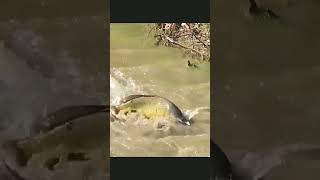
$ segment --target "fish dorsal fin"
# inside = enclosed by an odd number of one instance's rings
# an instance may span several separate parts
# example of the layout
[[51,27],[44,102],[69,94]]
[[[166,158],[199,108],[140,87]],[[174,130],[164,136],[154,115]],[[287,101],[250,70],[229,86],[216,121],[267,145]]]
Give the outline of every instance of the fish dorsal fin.
[[42,117],[38,120],[33,123],[32,128],[32,134],[37,134],[41,131],[43,132],[47,132],[57,127],[65,124],[79,118],[97,113],[108,112],[110,111],[110,106],[108,105],[77,105],[73,106],[66,106],[53,112],[48,114],[46,117]]
[[120,104],[127,103],[127,102],[137,98],[146,97],[156,97],[156,95],[131,95],[127,96],[120,100]]

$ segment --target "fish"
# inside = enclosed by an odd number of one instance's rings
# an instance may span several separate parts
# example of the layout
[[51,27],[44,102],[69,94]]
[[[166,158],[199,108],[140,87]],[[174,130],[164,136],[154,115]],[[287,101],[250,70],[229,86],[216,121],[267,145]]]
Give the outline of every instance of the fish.
[[81,117],[96,113],[103,112],[109,112],[110,106],[108,105],[79,105],[77,106],[67,106],[60,109],[52,113],[51,113],[37,121],[32,125],[32,132],[33,134],[37,134],[41,132],[47,132],[55,128],[56,127],[64,124],[70,122],[75,119]]
[[[32,155],[46,150],[47,149],[54,148],[58,145],[62,143],[63,140],[68,139],[69,136],[72,135],[73,126],[72,122],[81,117],[84,117],[101,112],[109,112],[109,105],[81,105],[79,106],[68,106],[60,109],[45,117],[38,127],[39,133],[20,139],[12,140],[8,140],[1,144],[1,148],[5,153],[4,157],[11,158],[7,163],[12,164],[16,164],[12,166],[25,166]],[[81,119],[84,120],[85,118]]]
[[150,119],[160,117],[172,117],[182,124],[190,126],[191,125],[190,120],[186,118],[180,109],[171,101],[166,98],[156,95],[130,95],[121,99],[119,105],[113,106],[110,107],[111,116],[118,120],[121,119],[120,116],[121,114],[126,115],[129,113],[135,112],[144,115],[145,118]]

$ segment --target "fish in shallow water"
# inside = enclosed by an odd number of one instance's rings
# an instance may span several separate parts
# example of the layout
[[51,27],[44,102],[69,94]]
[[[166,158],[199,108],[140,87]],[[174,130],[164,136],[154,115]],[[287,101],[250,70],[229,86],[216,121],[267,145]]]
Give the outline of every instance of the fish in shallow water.
[[[87,119],[92,119],[85,117],[90,115],[109,111],[109,105],[98,105],[94,106],[88,105],[89,106],[83,105],[85,106],[72,106],[61,109],[55,112],[44,118],[42,123],[48,126],[40,126],[39,130],[43,133],[38,133],[32,136],[22,139],[5,141],[1,146],[2,157],[5,157],[8,161],[5,162],[13,167],[16,166],[25,166],[33,154],[39,153],[50,148],[53,149],[74,134],[73,128],[77,128],[79,131],[79,125]],[[75,122],[76,118],[77,119],[82,122]],[[96,127],[93,124],[92,127],[85,126],[89,128]],[[90,135],[95,133],[90,134],[85,136],[91,137]],[[90,124],[97,123],[98,122],[93,122]],[[79,124],[72,124],[73,122]],[[81,117],[85,118],[81,120]],[[99,124],[105,124],[103,122]],[[95,132],[98,133],[96,129]]]
[[190,121],[185,117],[180,109],[172,102],[166,98],[155,95],[131,95],[126,97],[121,100],[119,105],[110,107],[111,115],[116,119],[121,119],[120,115],[126,115],[129,113],[137,113],[141,114],[147,119],[166,117],[172,117],[178,121],[179,122],[185,125],[190,125]]

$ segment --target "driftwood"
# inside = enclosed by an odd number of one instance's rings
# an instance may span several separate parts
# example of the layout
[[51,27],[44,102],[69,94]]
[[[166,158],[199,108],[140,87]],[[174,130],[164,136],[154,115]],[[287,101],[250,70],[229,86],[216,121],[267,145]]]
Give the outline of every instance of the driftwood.
[[200,58],[203,58],[203,54],[195,49],[194,49],[190,47],[188,47],[179,43],[176,41],[175,41],[171,38],[165,35],[162,35],[163,37],[169,41],[169,42],[182,48],[190,50],[196,53],[200,56],[202,57]]

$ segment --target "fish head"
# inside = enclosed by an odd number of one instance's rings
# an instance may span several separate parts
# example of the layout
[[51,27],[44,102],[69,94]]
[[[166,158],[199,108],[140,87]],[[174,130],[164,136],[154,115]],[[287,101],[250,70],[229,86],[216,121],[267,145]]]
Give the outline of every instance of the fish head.
[[185,125],[191,126],[191,125],[190,121],[186,120],[187,119],[177,118],[178,122],[179,122]]

